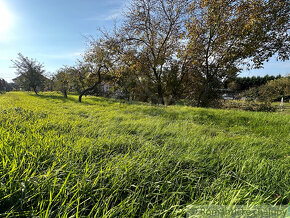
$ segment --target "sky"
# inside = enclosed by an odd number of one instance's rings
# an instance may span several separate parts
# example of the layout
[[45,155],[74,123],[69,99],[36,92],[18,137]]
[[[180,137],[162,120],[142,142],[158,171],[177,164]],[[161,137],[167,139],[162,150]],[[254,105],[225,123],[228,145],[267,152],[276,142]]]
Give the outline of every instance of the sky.
[[[57,69],[65,65],[74,65],[78,59],[81,59],[81,54],[86,50],[87,37],[90,36],[97,38],[98,28],[112,29],[115,21],[120,22],[122,10],[126,7],[128,0],[0,0],[0,77],[10,82],[16,77],[15,70],[11,61],[16,59],[19,52],[28,57],[34,59],[43,64],[47,73],[55,73]],[[276,75],[280,74],[283,76],[290,73],[290,61],[284,62],[278,62],[273,58],[264,65],[264,69],[245,71],[239,76],[251,76]]]
[[19,52],[28,57],[34,59],[43,64],[47,72],[52,73],[64,65],[74,65],[77,59],[81,58],[80,54],[85,51],[87,42],[87,37],[92,36],[97,37],[99,27],[109,29],[113,28],[114,22],[120,19],[122,10],[125,6],[127,0],[0,0],[0,78],[10,81],[16,77],[15,70],[11,61],[16,59]]

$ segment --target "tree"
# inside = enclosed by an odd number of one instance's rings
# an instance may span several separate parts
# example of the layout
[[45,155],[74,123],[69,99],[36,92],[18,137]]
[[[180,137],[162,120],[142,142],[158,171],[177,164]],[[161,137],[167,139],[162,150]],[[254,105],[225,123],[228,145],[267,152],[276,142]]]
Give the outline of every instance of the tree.
[[78,61],[76,65],[74,66],[66,66],[65,69],[66,72],[69,76],[71,91],[77,92],[79,95],[85,89],[88,82],[88,78],[89,72],[87,68],[87,65],[81,61]]
[[69,84],[70,76],[67,70],[69,69],[65,67],[60,69],[59,69],[56,75],[55,76],[55,82],[56,88],[57,90],[62,92],[64,96],[64,98],[67,98],[67,94],[69,89]]
[[164,95],[177,94],[177,92],[168,91],[166,88],[171,87],[167,85],[171,70],[171,66],[175,67],[179,64],[178,68],[174,68],[174,72],[175,74],[177,69],[179,71],[175,79],[179,81],[184,80],[184,74],[187,72],[182,65],[185,61],[179,61],[178,50],[182,48],[182,37],[183,21],[188,4],[188,0],[133,0],[128,11],[126,12],[125,21],[120,31],[124,33],[125,40],[127,44],[125,50],[125,60],[129,58],[131,62],[129,67],[138,75],[136,81],[147,86],[144,90],[146,89],[151,93],[157,93],[158,100],[160,104],[164,104]]
[[38,90],[42,89],[46,78],[45,78],[44,74],[45,70],[43,65],[37,62],[37,61],[24,56],[20,53],[18,55],[18,59],[12,61],[14,65],[13,66],[16,70],[16,74],[20,75],[16,78],[13,80],[21,87],[28,91],[32,89],[38,96]]
[[239,0],[197,0],[191,2],[188,18],[186,25],[187,32],[186,37],[188,41],[185,55],[190,59],[192,64],[191,79],[198,88],[190,87],[188,88],[193,89],[191,97],[201,106],[210,106],[219,96],[218,90],[222,87],[224,81],[234,77],[243,69],[245,65],[251,68],[261,68],[264,62],[277,53],[280,60],[287,60],[289,57],[289,2],[284,0],[251,0],[247,1]]
[[270,81],[267,84],[260,87],[259,88],[259,99],[266,102],[271,102],[275,100],[281,99],[283,96],[284,100],[285,100],[290,98],[290,77],[284,77],[282,78]]
[[0,78],[0,92],[7,92],[12,90],[13,88],[12,84],[9,83],[3,79]]
[[80,93],[79,98],[79,102],[81,102],[83,95],[85,95],[91,92],[95,92],[98,87],[102,82],[105,76],[110,72],[110,68],[112,68],[114,61],[114,51],[112,47],[114,43],[113,41],[106,40],[108,41],[100,40],[93,40],[90,42],[91,46],[86,52],[84,56],[85,63],[82,66],[82,71],[87,73],[88,83],[89,86]]

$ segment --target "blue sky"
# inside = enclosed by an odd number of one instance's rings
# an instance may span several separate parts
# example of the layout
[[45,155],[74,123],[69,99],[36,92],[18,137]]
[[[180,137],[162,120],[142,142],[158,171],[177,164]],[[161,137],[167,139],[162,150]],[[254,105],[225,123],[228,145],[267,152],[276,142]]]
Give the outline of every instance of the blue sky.
[[[113,27],[114,20],[118,21],[121,17],[121,11],[129,0],[0,0],[0,78],[10,81],[16,77],[15,70],[11,68],[12,64],[11,60],[16,58],[19,52],[28,57],[37,59],[39,62],[43,63],[47,72],[54,73],[56,70],[64,65],[73,65],[79,57],[86,47],[86,36],[92,35],[97,38],[97,27],[109,29]],[[267,74],[274,75],[280,74],[285,75],[290,72],[290,62],[277,62],[273,58],[270,62],[266,63],[264,69],[249,71],[245,71],[240,75],[244,76],[263,75]]]
[[[114,24],[114,20],[119,21],[121,11],[125,6],[127,0],[0,0],[0,77],[9,81],[16,76],[13,69],[11,59],[15,59],[20,51],[24,55],[35,59],[44,64],[46,71],[54,73],[58,68],[64,65],[73,65],[80,56],[81,53],[85,50],[87,41],[85,36],[92,35],[96,37],[98,32],[97,27],[111,29]],[[5,20],[10,20],[8,25]]]

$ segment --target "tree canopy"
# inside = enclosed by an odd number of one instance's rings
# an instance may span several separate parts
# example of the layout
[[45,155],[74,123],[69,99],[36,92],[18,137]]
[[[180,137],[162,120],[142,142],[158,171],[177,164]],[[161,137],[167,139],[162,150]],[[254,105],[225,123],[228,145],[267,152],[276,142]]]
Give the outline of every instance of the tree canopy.
[[195,105],[206,106],[211,106],[220,95],[219,90],[230,79],[234,78],[245,68],[261,68],[264,62],[276,54],[278,59],[283,61],[289,59],[289,2],[282,0],[252,0],[248,1],[238,0],[198,0],[192,1],[170,0],[133,0],[126,13],[124,23],[118,28],[117,33],[105,38],[115,42],[113,49],[117,50],[122,63],[119,63],[119,78],[130,78],[131,90],[143,92],[150,98],[164,105],[164,99],[170,99],[189,98]]
[[17,75],[19,76],[14,79],[15,84],[16,83],[22,88],[29,91],[32,89],[37,95],[39,90],[43,89],[44,83],[46,79],[44,75],[45,69],[44,71],[44,66],[35,60],[24,56],[20,53],[19,52],[17,60],[12,60],[13,64],[13,66],[16,70]]

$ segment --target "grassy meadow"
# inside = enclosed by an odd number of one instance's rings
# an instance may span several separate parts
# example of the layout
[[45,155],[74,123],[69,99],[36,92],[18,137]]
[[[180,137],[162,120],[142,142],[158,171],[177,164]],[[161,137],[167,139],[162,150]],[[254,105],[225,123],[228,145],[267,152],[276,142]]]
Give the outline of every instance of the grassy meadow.
[[290,180],[290,118],[289,114],[196,108],[181,106],[152,106],[148,104],[136,103],[129,104],[121,101],[95,97],[83,97],[83,103],[77,102],[77,96],[70,95],[66,100],[58,93],[43,93],[39,96],[22,92],[11,92],[0,96],[0,216],[79,217],[154,217],[169,217],[184,216],[187,206],[208,204],[221,205],[235,205],[288,204],[290,196],[289,188]]

